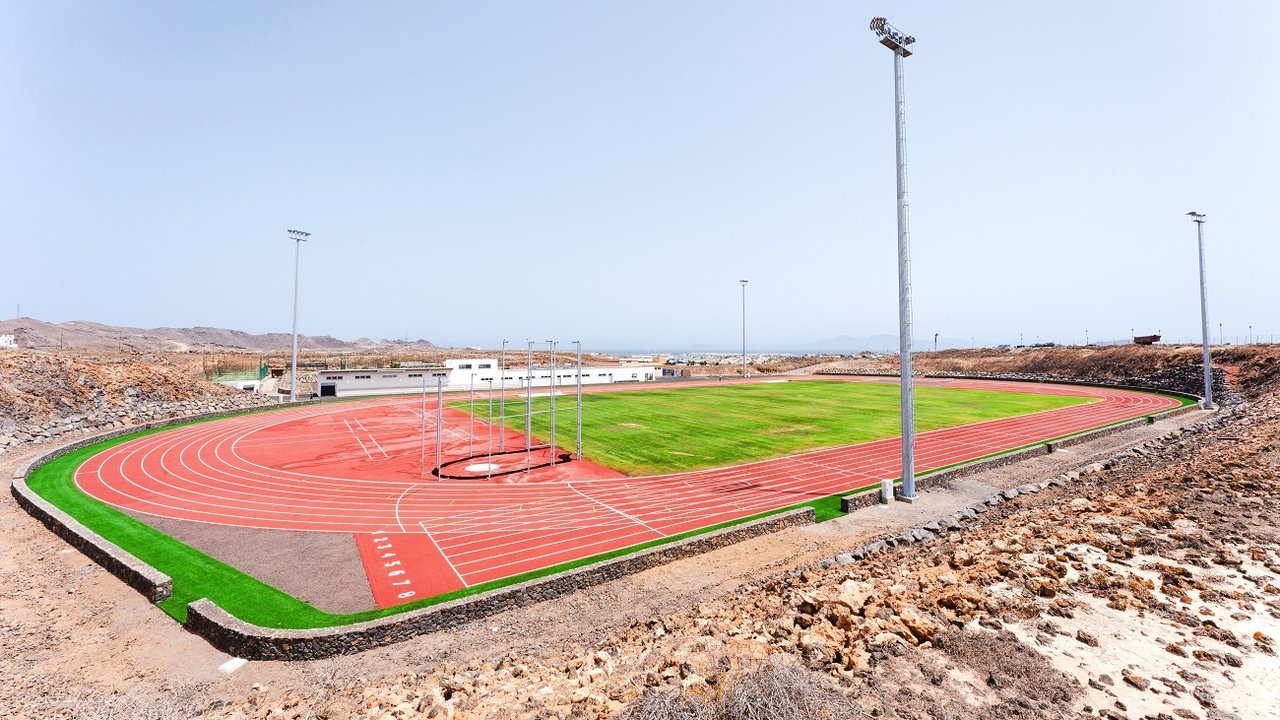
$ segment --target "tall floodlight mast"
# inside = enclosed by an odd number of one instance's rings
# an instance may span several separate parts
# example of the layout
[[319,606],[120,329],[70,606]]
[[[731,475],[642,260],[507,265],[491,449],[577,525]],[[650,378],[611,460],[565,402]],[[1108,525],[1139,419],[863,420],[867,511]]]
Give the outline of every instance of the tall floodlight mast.
[[1197,226],[1199,256],[1200,290],[1202,325],[1202,345],[1204,386],[1205,390],[1204,399],[1204,409],[1213,409],[1211,363],[1211,355],[1209,345],[1209,324],[1207,314],[1207,299],[1203,228],[1206,215],[1193,211],[1186,213]]
[[290,401],[294,402],[297,398],[297,372],[298,338],[297,328],[300,254],[300,244],[307,241],[311,233],[303,231],[290,229],[286,231],[290,238],[295,241],[295,278],[293,304],[292,345],[291,379],[290,388]]
[[746,279],[739,280],[742,290],[742,375],[744,379],[748,377],[748,363],[746,349],[746,288],[749,281]]
[[[914,407],[911,371],[912,329],[910,254],[905,136],[905,99],[902,60],[913,54],[909,48],[916,39],[896,29],[882,17],[875,17],[869,27],[879,38],[881,44],[893,51],[895,82],[895,137],[896,153],[900,352],[902,470],[900,499],[912,503],[916,497],[914,471]],[[894,499],[892,479],[886,479],[881,485],[881,501],[886,503]]]

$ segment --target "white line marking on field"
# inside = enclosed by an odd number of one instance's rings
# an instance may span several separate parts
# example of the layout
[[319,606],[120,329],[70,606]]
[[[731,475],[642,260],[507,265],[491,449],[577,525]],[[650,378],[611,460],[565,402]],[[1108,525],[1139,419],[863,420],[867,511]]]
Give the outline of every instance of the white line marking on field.
[[447,554],[443,550],[439,544],[434,538],[424,522],[420,521],[419,525],[428,539],[436,548],[440,555],[446,562],[462,584],[466,587],[470,587]]
[[371,441],[375,446],[385,457],[390,457],[380,445],[370,431],[369,432],[357,418],[355,422],[358,427],[368,435]]
[[367,448],[357,435],[349,422],[345,418],[343,421],[346,425],[348,429],[360,445],[362,449],[365,453],[368,459],[372,460],[372,457]]
[[401,520],[400,509],[400,504],[404,497],[420,484],[413,484],[404,490],[397,499],[394,506],[394,513],[395,519],[400,528],[401,532],[407,532]]
[[247,660],[243,658],[233,657],[219,666],[218,671],[224,674],[230,674],[247,664]]
[[573,486],[573,482],[567,482],[566,486],[582,497],[604,508],[638,524],[655,533],[662,537],[666,537],[666,533],[661,532],[638,518],[615,508],[597,499],[582,492]]

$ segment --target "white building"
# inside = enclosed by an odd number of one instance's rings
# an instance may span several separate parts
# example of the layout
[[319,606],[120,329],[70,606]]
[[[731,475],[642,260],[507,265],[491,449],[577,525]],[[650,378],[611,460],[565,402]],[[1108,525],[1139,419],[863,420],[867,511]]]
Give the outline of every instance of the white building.
[[[331,370],[318,370],[317,379],[320,396],[347,397],[422,392],[424,385],[428,391],[435,391],[438,383],[445,391],[498,389],[517,390],[533,387],[549,387],[553,373],[557,387],[572,387],[576,385],[578,370],[574,364],[560,365],[555,369],[545,366],[535,366],[530,374],[525,366],[510,365],[504,370],[500,369],[498,360],[493,358],[447,360],[444,366]],[[659,374],[655,366],[625,365],[582,366],[582,385],[653,381]]]

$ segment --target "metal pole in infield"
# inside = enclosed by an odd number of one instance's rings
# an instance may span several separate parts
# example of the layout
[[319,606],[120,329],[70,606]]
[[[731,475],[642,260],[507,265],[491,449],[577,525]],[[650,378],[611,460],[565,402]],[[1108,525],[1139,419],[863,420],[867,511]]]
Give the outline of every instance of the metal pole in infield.
[[1203,232],[1204,214],[1193,211],[1187,213],[1197,226],[1199,257],[1200,292],[1202,323],[1202,346],[1204,385],[1204,409],[1208,410],[1213,409],[1211,359],[1209,344],[1209,325],[1207,315],[1207,300],[1206,277]]
[[557,370],[555,360],[555,347],[557,342],[553,340],[548,341],[550,351],[549,396],[550,428],[549,432],[550,464],[554,467],[556,459],[556,424],[555,391]]
[[489,383],[488,392],[488,421],[487,440],[486,444],[487,448],[487,463],[490,467],[487,471],[487,477],[491,477],[492,459],[493,450],[492,445],[493,423],[493,413],[492,378],[487,382]]
[[[896,154],[899,293],[902,474],[900,500],[913,503],[915,497],[914,458],[914,409],[911,370],[912,328],[910,261],[910,247],[905,138],[905,101],[903,59],[913,53],[908,47],[916,42],[914,37],[906,35],[887,23],[883,16],[871,20],[870,28],[894,54],[895,98],[895,140]],[[894,499],[892,480],[886,480],[881,486],[881,501],[886,503]]]
[[580,341],[574,341],[576,346],[577,361],[576,382],[576,457],[577,461],[582,461],[582,447],[583,443],[582,438],[582,350]]
[[421,407],[421,420],[420,443],[420,479],[425,473],[425,441],[426,419],[426,397],[427,393],[425,373],[423,373]]
[[437,377],[437,413],[435,426],[436,434],[436,464],[437,472],[439,472],[442,465],[442,448],[443,426],[443,391],[442,378]]
[[500,384],[499,415],[503,423],[503,432],[500,433],[499,440],[499,452],[501,453],[505,451],[505,373],[506,369],[505,362],[505,352],[508,342],[505,338],[502,342],[499,365],[500,367]]
[[526,383],[525,439],[526,459],[526,473],[530,472],[531,466],[531,410],[533,379],[533,348],[534,342],[530,340],[528,344]]

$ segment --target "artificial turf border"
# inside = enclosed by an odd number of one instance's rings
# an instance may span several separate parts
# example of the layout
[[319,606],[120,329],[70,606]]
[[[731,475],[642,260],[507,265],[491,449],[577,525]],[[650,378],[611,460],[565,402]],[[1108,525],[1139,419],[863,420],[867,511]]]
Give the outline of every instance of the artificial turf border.
[[[352,613],[327,613],[177,540],[128,515],[84,494],[74,483],[75,470],[92,455],[119,444],[162,431],[257,412],[268,412],[281,408],[264,408],[154,427],[122,435],[63,454],[27,471],[28,488],[96,533],[173,579],[173,595],[157,604],[178,622],[186,622],[188,604],[205,597],[242,621],[267,628],[290,629],[317,629],[368,621],[408,612],[593,564],[804,507],[813,507],[817,523],[844,515],[839,498],[874,490],[878,485],[843,492],[557,565],[388,608]],[[930,472],[939,472],[1115,425],[1130,419],[1000,452]],[[1175,411],[1195,402],[1180,394],[1144,391],[1178,399],[1181,406],[1155,415]]]

